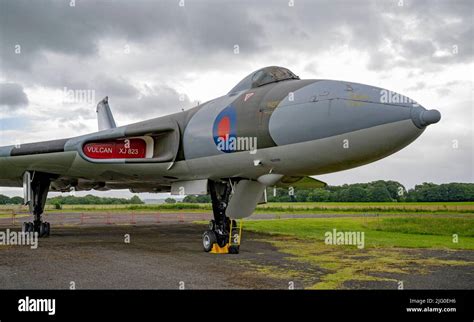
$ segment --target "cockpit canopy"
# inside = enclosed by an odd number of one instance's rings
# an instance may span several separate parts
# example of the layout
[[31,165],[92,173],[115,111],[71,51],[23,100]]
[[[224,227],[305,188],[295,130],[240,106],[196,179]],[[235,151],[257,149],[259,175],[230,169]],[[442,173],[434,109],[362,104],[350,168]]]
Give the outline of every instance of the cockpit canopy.
[[230,94],[257,87],[276,82],[293,79],[299,79],[299,77],[289,70],[285,68],[276,66],[269,66],[258,70],[252,73],[246,77],[235,86],[229,93]]

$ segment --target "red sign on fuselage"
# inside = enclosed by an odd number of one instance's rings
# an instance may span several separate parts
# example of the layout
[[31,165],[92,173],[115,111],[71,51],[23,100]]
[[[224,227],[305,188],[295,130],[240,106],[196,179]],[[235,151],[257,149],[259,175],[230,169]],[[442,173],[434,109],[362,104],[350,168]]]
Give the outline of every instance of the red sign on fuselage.
[[99,159],[118,159],[141,158],[146,158],[146,143],[144,140],[137,138],[132,139],[125,139],[109,141],[93,142],[86,143],[83,147],[83,151],[86,156],[90,158]]

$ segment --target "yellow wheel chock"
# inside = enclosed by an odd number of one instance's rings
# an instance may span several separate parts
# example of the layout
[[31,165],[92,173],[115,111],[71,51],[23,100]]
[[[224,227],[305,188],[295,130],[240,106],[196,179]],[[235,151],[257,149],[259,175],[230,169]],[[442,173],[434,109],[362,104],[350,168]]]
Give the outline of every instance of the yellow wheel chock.
[[241,241],[242,229],[243,220],[241,218],[238,225],[233,226],[234,220],[230,220],[230,226],[229,241],[222,248],[216,243],[214,243],[210,253],[219,254],[227,254],[229,253],[234,254],[238,254]]

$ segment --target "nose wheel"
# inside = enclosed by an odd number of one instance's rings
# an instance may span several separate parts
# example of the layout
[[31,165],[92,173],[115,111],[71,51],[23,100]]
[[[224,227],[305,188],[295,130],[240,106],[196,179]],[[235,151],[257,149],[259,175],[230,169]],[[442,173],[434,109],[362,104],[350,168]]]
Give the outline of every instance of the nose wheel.
[[209,185],[213,209],[214,219],[209,222],[208,230],[203,233],[202,238],[203,248],[205,252],[217,253],[221,254],[226,253],[237,254],[239,253],[242,228],[242,222],[240,222],[240,226],[238,226],[236,221],[231,219],[225,215],[225,212],[230,196],[231,189],[228,183],[217,183],[210,180]]
[[[202,238],[203,248],[205,252],[218,253],[224,253],[237,254],[239,253],[241,236],[242,230],[242,221],[239,226],[235,220],[229,220],[230,223],[229,228],[229,233],[222,234],[222,230],[217,231],[215,230],[207,230],[203,233]],[[210,221],[209,227],[213,227],[214,222]]]
[[217,243],[217,239],[215,234],[212,230],[208,230],[204,232],[202,237],[203,241],[203,247],[205,252],[210,252],[215,244]]

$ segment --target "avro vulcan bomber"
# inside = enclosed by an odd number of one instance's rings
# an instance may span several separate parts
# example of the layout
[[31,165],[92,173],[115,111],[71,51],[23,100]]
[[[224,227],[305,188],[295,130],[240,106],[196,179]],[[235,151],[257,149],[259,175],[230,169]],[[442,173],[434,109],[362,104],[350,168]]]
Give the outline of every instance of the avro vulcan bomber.
[[351,82],[317,79],[303,80],[284,67],[264,67],[248,75],[225,95],[185,111],[132,124],[117,127],[106,98],[99,102],[97,108],[99,132],[74,137],[42,142],[0,147],[0,186],[23,187],[26,201],[35,220],[22,226],[24,230],[37,232],[41,236],[50,236],[50,225],[41,219],[48,191],[128,189],[133,192],[168,192],[188,195],[211,194],[214,218],[203,235],[203,249],[208,252],[216,245],[224,247],[233,235],[234,219],[251,216],[257,204],[266,202],[266,187],[323,187],[324,183],[310,177],[344,170],[367,164],[391,155],[414,141],[428,126],[441,120],[438,110],[428,110],[407,97],[381,88]]

